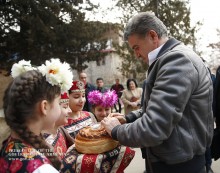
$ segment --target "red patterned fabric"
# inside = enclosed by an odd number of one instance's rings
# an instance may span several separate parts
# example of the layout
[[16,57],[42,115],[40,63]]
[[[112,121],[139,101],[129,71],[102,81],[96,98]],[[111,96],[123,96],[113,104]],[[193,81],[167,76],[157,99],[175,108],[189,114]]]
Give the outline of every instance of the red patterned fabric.
[[44,164],[50,164],[50,161],[41,153],[30,145],[20,140],[10,137],[2,143],[4,144],[3,145],[0,151],[0,173],[9,173],[7,172],[16,173],[25,173],[23,172],[31,173],[37,169]]
[[66,92],[62,94],[61,95],[60,103],[68,103],[69,101],[69,97],[67,93]]
[[90,171],[94,170],[95,163],[94,165],[95,161],[96,163],[97,155],[84,155],[82,156],[83,158],[82,157],[81,167],[83,168],[83,172],[92,172]]
[[43,136],[46,142],[52,146],[54,150],[54,151],[61,160],[64,156],[67,150],[67,144],[65,138],[62,134],[58,128],[57,134],[56,135],[50,134],[48,134],[44,133]]
[[71,136],[71,137],[75,138],[76,135],[79,131],[80,130],[85,127],[91,125],[93,123],[94,123],[91,117],[89,112],[85,111],[81,111],[81,114],[79,118],[77,119],[68,118],[68,125],[67,123],[64,127]]
[[57,141],[57,142],[54,147],[54,152],[58,154],[58,157],[62,159],[64,156],[67,150],[67,145],[65,139],[61,133],[58,135],[60,135]]
[[77,80],[72,82],[72,86],[69,90],[72,92],[85,92],[85,86],[83,82]]
[[66,172],[87,173],[123,173],[126,167],[129,165],[135,154],[135,151],[128,147],[122,146],[121,145],[116,148],[112,150],[102,154],[82,154],[78,153],[74,147],[68,149],[67,153],[63,160],[61,172]]

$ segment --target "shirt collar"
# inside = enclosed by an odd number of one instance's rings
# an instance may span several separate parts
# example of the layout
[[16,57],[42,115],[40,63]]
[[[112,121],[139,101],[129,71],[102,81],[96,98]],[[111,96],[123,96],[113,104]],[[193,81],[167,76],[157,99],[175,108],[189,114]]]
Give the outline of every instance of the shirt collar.
[[148,54],[149,63],[149,67],[157,58],[157,56],[159,52],[163,46],[164,44],[161,45],[161,46],[155,49]]

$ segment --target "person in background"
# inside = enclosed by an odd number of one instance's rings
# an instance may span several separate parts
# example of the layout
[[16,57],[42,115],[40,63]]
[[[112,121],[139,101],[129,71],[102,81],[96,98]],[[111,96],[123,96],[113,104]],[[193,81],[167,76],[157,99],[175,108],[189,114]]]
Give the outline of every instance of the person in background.
[[[114,104],[114,107],[116,111],[117,112],[121,113],[121,108],[122,110],[121,106],[122,108],[120,100],[122,93],[122,92],[124,89],[123,85],[121,84],[120,83],[118,78],[116,79],[115,80],[115,84],[114,84],[111,86],[111,90],[115,90],[116,93],[118,97],[118,100],[116,104]],[[117,110],[117,106],[118,104],[118,108]]]
[[85,72],[81,72],[79,75],[79,80],[84,83],[85,87],[85,95],[86,101],[84,105],[83,110],[86,111],[91,112],[92,110],[91,111],[91,106],[88,101],[87,97],[89,92],[95,90],[96,88],[95,86],[88,82],[87,81],[87,74]]
[[143,89],[138,87],[137,83],[135,79],[128,79],[127,82],[127,89],[123,90],[122,94],[121,99],[124,105],[125,114],[127,114],[132,111],[135,110],[139,109],[140,108],[142,92],[143,92]]
[[210,146],[213,135],[213,114],[212,110],[213,92],[212,80],[209,72],[199,56],[192,50],[174,38],[169,38],[167,28],[160,19],[150,12],[143,12],[136,15],[130,20],[125,29],[124,36],[125,41],[128,41],[129,46],[133,49],[136,56],[149,64],[147,76],[147,82],[145,82],[143,101],[143,105],[141,109],[133,111],[124,117],[125,124],[121,125],[123,117],[118,113],[114,113],[105,118],[101,122],[113,139],[117,140],[123,145],[144,148],[143,151],[146,157],[145,160],[147,173],[163,173],[167,172],[172,173],[206,173],[205,166],[205,154],[206,148]]
[[[215,120],[215,124],[214,135],[212,141],[211,147],[210,148],[211,152],[211,156],[215,161],[219,159],[220,157],[220,123],[220,66],[218,66],[216,70],[215,77],[214,79],[214,76],[212,77],[214,81],[214,92],[213,107],[213,111]],[[209,160],[210,162],[207,163],[211,163],[211,161],[212,160]],[[206,153],[209,154],[209,153],[210,152]]]
[[83,108],[86,100],[85,95],[85,86],[83,82],[76,80],[75,79],[72,83],[72,86],[69,91],[69,106],[72,112],[69,115],[68,119],[68,123],[64,125],[64,127],[73,138],[75,139],[75,137],[79,131],[81,129],[92,124],[96,123],[96,120],[94,116],[91,112],[83,111]]
[[61,163],[59,159],[47,144],[41,134],[42,130],[53,128],[61,113],[60,102],[60,94],[66,91],[71,87],[71,83],[73,76],[69,64],[60,62],[59,59],[52,59],[41,66],[37,68],[32,67],[29,61],[19,61],[19,63],[15,63],[12,68],[12,76],[14,79],[6,89],[3,101],[3,106],[6,123],[11,129],[11,134],[7,140],[3,142],[0,152],[0,173],[13,172],[17,172],[58,173]]
[[61,114],[59,118],[55,123],[55,124],[54,128],[48,129],[43,131],[42,134],[48,144],[54,151],[60,159],[61,161],[65,155],[69,147],[74,144],[74,140],[68,133],[63,126],[64,125],[67,123],[68,123],[68,117],[71,112],[72,112],[70,108],[69,107],[69,98],[67,93],[66,92],[62,94],[61,95],[60,104],[61,110]]
[[107,88],[104,87],[104,82],[103,78],[100,77],[96,79],[96,86],[97,84],[96,90],[97,90],[103,93],[107,91]]

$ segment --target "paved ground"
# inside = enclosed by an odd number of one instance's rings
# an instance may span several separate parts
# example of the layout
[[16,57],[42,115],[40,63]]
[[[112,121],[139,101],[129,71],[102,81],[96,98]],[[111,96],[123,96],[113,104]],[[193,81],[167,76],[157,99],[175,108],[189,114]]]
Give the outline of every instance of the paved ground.
[[[126,168],[124,173],[143,173],[145,168],[145,164],[144,161],[141,156],[141,152],[140,149],[136,148],[134,149],[136,152],[135,156],[134,158],[128,167]],[[216,161],[213,160],[212,168],[214,172],[215,173],[220,173],[220,159]]]
[[138,148],[133,149],[137,152],[135,152],[135,156],[134,158],[130,164],[125,170],[124,173],[143,173],[145,169],[145,164],[143,158],[142,160],[141,152],[139,148]]

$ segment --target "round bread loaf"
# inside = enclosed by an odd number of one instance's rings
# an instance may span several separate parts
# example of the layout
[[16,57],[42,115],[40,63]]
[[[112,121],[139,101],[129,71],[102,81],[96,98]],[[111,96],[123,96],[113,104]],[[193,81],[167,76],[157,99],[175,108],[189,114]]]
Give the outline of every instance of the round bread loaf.
[[113,140],[111,137],[104,128],[105,127],[100,126],[100,124],[94,124],[96,125],[88,126],[80,130],[75,139],[75,146],[77,151],[84,154],[98,154],[106,152],[111,150],[117,147],[118,143],[118,141]]

